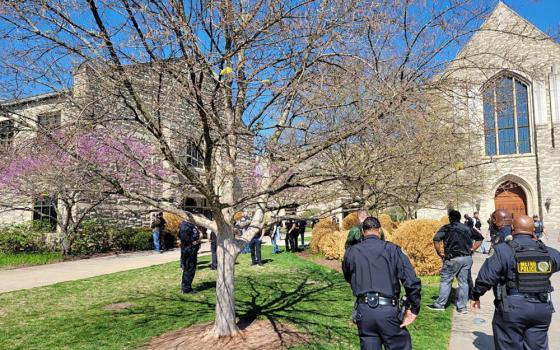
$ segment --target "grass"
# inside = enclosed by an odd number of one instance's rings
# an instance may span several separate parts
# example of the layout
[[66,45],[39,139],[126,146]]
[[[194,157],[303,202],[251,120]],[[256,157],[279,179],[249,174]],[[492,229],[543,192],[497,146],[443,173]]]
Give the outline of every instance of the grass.
[[[194,285],[200,292],[195,295],[180,295],[180,270],[177,262],[28,290],[0,294],[0,349],[134,349],[146,344],[150,339],[163,333],[199,323],[212,321],[215,303],[214,288],[214,272],[209,269],[208,256],[199,259],[199,266]],[[299,345],[295,349],[359,349],[356,327],[349,322],[353,301],[350,289],[340,273],[302,259],[295,255],[285,253],[273,256],[269,246],[263,252],[266,263],[263,269],[249,267],[249,254],[239,256],[236,287],[237,313],[240,318],[272,318],[292,323],[303,332],[307,332],[315,344]],[[451,309],[443,313],[423,311],[411,329],[415,349],[438,350],[447,348],[449,338]],[[437,293],[437,278],[424,278],[423,295],[425,304],[430,303]],[[133,303],[134,307],[124,310],[105,310],[104,305],[121,302]]]
[[62,256],[60,252],[46,252],[42,253],[26,253],[6,254],[0,253],[0,269],[5,268],[39,265],[47,264],[55,262],[62,261]]

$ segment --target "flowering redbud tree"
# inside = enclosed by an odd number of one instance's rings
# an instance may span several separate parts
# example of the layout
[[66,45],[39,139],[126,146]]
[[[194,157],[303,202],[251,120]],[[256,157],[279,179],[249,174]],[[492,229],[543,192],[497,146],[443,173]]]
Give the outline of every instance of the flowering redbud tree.
[[72,254],[72,244],[83,221],[89,217],[96,208],[111,196],[116,196],[130,188],[146,185],[152,176],[159,179],[162,173],[157,165],[138,165],[145,159],[152,160],[153,152],[146,144],[135,138],[117,141],[99,132],[90,132],[84,133],[58,133],[52,137],[40,137],[23,140],[12,146],[9,152],[4,152],[0,172],[0,207],[4,210],[14,210],[35,211],[34,206],[29,202],[47,198],[55,201],[53,217],[44,219],[55,219],[60,233],[60,249],[64,255]]

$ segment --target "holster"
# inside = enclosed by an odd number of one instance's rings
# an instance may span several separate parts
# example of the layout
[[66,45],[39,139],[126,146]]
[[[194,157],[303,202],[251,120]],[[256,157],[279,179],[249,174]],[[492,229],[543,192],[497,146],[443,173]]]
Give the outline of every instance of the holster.
[[398,304],[398,313],[397,317],[399,321],[399,322],[403,322],[406,311],[408,308],[408,302],[406,298],[406,296],[403,296],[399,299]]
[[357,324],[358,319],[357,319],[358,314],[357,310],[358,304],[358,299],[356,298],[352,312],[352,322],[355,324]]

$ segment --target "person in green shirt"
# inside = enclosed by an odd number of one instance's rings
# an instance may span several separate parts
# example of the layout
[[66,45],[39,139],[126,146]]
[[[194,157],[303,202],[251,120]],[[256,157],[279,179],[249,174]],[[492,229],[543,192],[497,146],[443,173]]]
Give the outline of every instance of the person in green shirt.
[[[362,224],[365,219],[369,216],[368,211],[364,209],[358,210],[358,217],[361,223],[355,226],[350,229],[345,244],[345,249],[361,241],[362,237]],[[380,229],[381,236],[380,237],[381,240],[385,240],[384,234],[382,229]]]

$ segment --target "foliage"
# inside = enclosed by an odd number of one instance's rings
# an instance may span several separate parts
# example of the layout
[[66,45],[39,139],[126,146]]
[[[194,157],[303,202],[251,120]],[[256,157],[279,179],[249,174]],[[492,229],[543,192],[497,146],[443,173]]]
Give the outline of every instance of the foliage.
[[[153,242],[151,228],[123,228],[97,220],[91,220],[83,223],[75,239],[72,244],[71,253],[78,256],[83,255],[89,255],[114,251],[148,250],[153,249]],[[168,231],[164,231],[160,238],[164,248],[168,249],[176,247],[176,236]]]
[[313,208],[309,208],[311,209],[307,209],[303,212],[302,216],[307,219],[310,219],[320,214],[321,210],[319,209]]
[[149,250],[153,249],[153,239],[151,230],[146,228],[138,229],[132,237],[130,243],[131,247],[135,250]]
[[320,253],[329,259],[342,259],[344,252],[344,245],[348,234],[348,230],[343,231],[339,230],[336,224],[329,218],[325,218],[320,220],[314,227],[312,231],[312,235],[310,245],[311,251],[314,253]]
[[315,225],[312,231],[312,236],[310,244],[310,248],[313,253],[320,253],[320,243],[325,236],[330,234],[338,229],[337,225],[329,218],[323,218]]
[[46,240],[47,234],[51,229],[50,225],[45,222],[32,221],[18,224],[0,226],[0,252],[5,253],[34,252],[45,252],[49,250]]
[[394,230],[398,227],[397,223],[393,222],[392,217],[387,214],[380,214],[378,218],[381,224],[385,237],[386,241],[392,241],[392,238]]
[[440,272],[442,262],[435,252],[433,245],[433,237],[435,233],[441,226],[440,222],[428,219],[418,219],[402,222],[393,234],[393,242],[401,247],[410,259],[417,273],[421,275],[434,275]]
[[447,216],[442,216],[439,220],[439,222],[441,225],[445,225],[450,223],[449,221],[449,217]]
[[384,210],[384,213],[390,216],[393,222],[399,222],[405,220],[407,214],[401,207],[395,206]]
[[178,235],[180,225],[183,220],[179,215],[171,213],[166,212],[165,211],[163,215],[166,223],[165,229],[170,232],[176,234],[174,235]]
[[63,258],[60,252],[22,252],[20,253],[14,253],[6,254],[0,253],[0,269],[6,267],[17,267],[38,265],[42,265],[51,263],[61,261]]
[[357,212],[353,212],[348,215],[342,220],[341,225],[341,229],[344,230],[349,230],[353,227],[360,224],[360,221],[358,217],[358,213]]
[[[200,264],[193,286],[200,291],[196,297],[181,295],[176,281],[181,271],[176,262],[33,289],[0,294],[2,308],[0,348],[5,349],[129,349],[141,348],[154,337],[172,331],[213,320],[215,304],[215,273],[208,268],[209,256],[199,258]],[[340,273],[290,254],[272,255],[270,247],[263,247],[263,258],[273,260],[258,271],[250,267],[250,255],[241,255],[236,266],[236,307],[242,316],[268,318],[278,322],[287,322],[306,335],[309,343],[296,346],[295,350],[311,349],[320,350],[359,350],[359,339],[350,318],[354,298],[348,285]],[[421,312],[416,322],[410,327],[414,349],[445,350],[449,341],[452,307],[443,312]],[[422,278],[422,300],[430,300],[438,294],[437,280],[433,278]],[[128,302],[134,304],[129,310],[105,310],[104,305]],[[329,311],[317,312],[317,305],[321,305]]]

